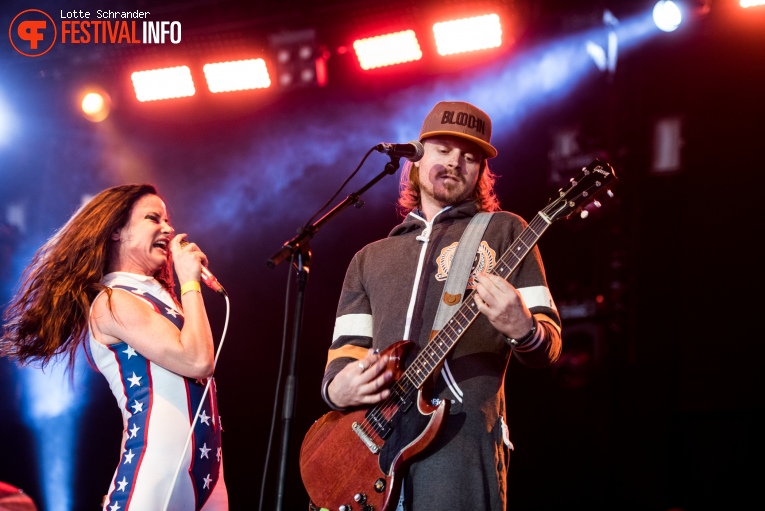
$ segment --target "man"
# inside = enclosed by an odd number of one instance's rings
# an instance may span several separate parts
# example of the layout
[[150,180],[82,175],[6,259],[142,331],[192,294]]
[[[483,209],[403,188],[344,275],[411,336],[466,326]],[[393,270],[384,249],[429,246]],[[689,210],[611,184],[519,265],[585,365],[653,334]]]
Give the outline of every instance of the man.
[[494,212],[477,251],[465,294],[474,289],[479,315],[449,353],[435,383],[432,396],[450,401],[450,412],[436,439],[409,466],[404,481],[400,508],[417,511],[432,509],[505,511],[506,499],[506,474],[511,445],[505,419],[504,376],[511,354],[528,366],[543,367],[556,361],[561,351],[560,319],[550,294],[538,248],[534,247],[507,280],[491,273],[495,265],[526,226],[525,221],[515,214],[501,211],[493,189],[494,179],[486,161],[498,153],[491,143],[492,121],[485,112],[466,102],[438,102],[425,119],[419,137],[425,153],[419,162],[404,165],[399,205],[406,218],[386,238],[366,246],[355,255],[347,271],[338,308],[334,334],[322,387],[322,396],[332,408],[341,409],[373,405],[390,396],[391,371],[385,368],[389,358],[377,353],[399,339],[414,341],[420,349],[428,343],[456,247],[471,218],[479,211]]

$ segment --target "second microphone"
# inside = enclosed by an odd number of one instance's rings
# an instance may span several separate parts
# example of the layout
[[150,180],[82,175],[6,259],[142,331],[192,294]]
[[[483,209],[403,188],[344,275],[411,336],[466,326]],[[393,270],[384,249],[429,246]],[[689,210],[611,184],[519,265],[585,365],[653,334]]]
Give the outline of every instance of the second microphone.
[[[225,290],[214,275],[210,271],[206,266],[202,265],[201,269],[201,273],[202,281],[210,288],[216,292],[224,296],[228,296]],[[190,243],[186,240],[182,240],[179,246],[184,247]]]

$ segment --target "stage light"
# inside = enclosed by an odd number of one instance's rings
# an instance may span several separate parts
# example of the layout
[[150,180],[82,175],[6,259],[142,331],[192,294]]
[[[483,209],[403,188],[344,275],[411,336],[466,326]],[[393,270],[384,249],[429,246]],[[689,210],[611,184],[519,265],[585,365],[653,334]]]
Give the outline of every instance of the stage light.
[[317,47],[315,30],[311,29],[297,31],[283,32],[269,36],[269,43],[276,60],[276,80],[281,88],[305,87],[318,85],[322,86],[326,84],[326,80],[319,80],[319,69],[323,64],[323,58]]
[[100,122],[106,119],[110,113],[111,101],[108,94],[101,90],[87,90],[81,96],[80,107],[83,115],[86,119],[92,122]]
[[268,88],[271,83],[265,61],[259,58],[246,60],[205,64],[203,68],[209,90],[214,93],[262,88]]
[[761,6],[765,5],[765,0],[740,0],[739,5],[743,8],[747,8],[752,7]]
[[654,22],[659,29],[665,32],[671,32],[677,29],[682,21],[682,12],[678,4],[670,0],[661,0],[656,3],[653,9],[653,18]]
[[679,116],[668,116],[655,121],[653,132],[653,156],[652,173],[669,173],[681,170],[681,161],[682,147],[684,143],[683,136],[683,119]]
[[422,59],[422,52],[414,31],[408,30],[400,32],[388,34],[353,41],[353,47],[362,69],[366,70],[418,60]]
[[34,434],[36,442],[35,449],[43,502],[41,507],[47,511],[71,511],[74,501],[74,496],[72,492],[77,456],[77,432],[81,409],[89,397],[81,390],[87,385],[89,376],[84,351],[77,353],[77,364],[81,369],[75,370],[71,381],[64,360],[60,358],[53,360],[44,371],[31,366],[19,367],[18,374],[21,391],[21,410],[24,421],[29,430]]
[[[603,24],[608,29],[605,36],[605,40],[599,43],[593,40],[587,40],[585,47],[586,51],[594,61],[599,70],[613,74],[615,71],[618,53],[618,39],[616,30],[619,28],[620,22],[609,9],[604,10],[602,18]],[[601,39],[603,34],[594,34],[596,39]]]
[[17,124],[9,104],[4,99],[2,94],[0,92],[0,147],[2,147],[11,141],[12,135],[17,129],[15,125]]
[[137,100],[142,102],[165,99],[193,96],[195,93],[195,89],[189,66],[180,66],[176,67],[134,72],[131,76]]
[[433,25],[433,29],[437,50],[440,55],[447,55],[497,47],[501,46],[502,30],[499,16],[495,14],[486,15],[437,23]]
[[607,56],[605,51],[603,47],[592,41],[587,41],[585,47],[586,51],[594,61],[599,70],[603,71],[607,71]]
[[5,219],[8,224],[16,228],[22,234],[27,231],[27,209],[22,202],[8,204],[5,208]]

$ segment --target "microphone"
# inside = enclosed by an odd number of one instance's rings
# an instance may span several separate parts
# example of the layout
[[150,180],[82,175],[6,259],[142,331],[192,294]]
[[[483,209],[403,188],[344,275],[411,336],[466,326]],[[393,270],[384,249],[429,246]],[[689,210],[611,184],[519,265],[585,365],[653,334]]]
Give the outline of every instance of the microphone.
[[424,156],[424,147],[419,141],[414,140],[405,144],[383,143],[378,144],[374,149],[384,154],[388,154],[389,156],[404,157],[412,162],[417,162]]
[[[204,283],[213,290],[218,293],[224,296],[228,296],[225,290],[214,275],[210,271],[206,266],[202,265],[201,270],[201,276]],[[190,243],[186,240],[180,241],[180,246],[183,247],[187,246]]]

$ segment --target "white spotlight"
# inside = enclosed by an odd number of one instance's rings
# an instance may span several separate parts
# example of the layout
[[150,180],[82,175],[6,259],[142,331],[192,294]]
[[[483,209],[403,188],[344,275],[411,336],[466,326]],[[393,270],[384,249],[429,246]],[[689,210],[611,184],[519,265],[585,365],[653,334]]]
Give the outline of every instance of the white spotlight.
[[682,13],[679,6],[674,2],[670,0],[660,0],[655,5],[653,9],[653,18],[654,22],[659,29],[665,32],[671,32],[677,29],[682,20]]
[[11,109],[10,104],[5,101],[1,91],[0,92],[0,148],[9,143],[12,139],[12,135],[18,131],[15,115]]

